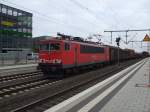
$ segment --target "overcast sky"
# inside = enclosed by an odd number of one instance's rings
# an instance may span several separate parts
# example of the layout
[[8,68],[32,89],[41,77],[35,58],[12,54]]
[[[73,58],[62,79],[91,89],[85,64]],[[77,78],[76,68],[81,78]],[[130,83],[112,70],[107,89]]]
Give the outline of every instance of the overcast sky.
[[[56,32],[61,32],[67,34],[75,36],[80,36],[85,38],[89,35],[95,34],[99,33],[99,34],[103,35],[102,40],[105,43],[110,44],[110,33],[104,33],[104,30],[113,30],[136,29],[149,29],[150,27],[150,10],[149,3],[150,5],[150,0],[4,0],[6,1],[0,0],[4,4],[19,8],[29,12],[33,13],[33,36],[36,37],[36,36],[49,35],[56,36]],[[128,40],[142,40],[147,32],[131,32],[127,34],[129,35]],[[125,38],[125,33],[115,33],[113,36],[113,44],[115,44],[115,38],[120,35],[122,39],[121,43],[121,47],[126,48],[132,48],[132,44],[130,42],[128,45],[124,44]],[[146,49],[144,48],[146,47],[140,48],[141,43],[134,43],[133,46],[137,51],[140,51]]]

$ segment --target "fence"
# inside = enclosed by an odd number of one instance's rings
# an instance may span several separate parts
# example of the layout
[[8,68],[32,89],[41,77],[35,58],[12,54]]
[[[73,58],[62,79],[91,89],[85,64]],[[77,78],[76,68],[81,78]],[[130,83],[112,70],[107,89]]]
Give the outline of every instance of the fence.
[[14,65],[23,64],[33,63],[37,63],[38,59],[36,58],[32,58],[32,59],[28,57],[30,56],[26,54],[28,53],[18,52],[10,52],[8,53],[0,53],[0,66]]

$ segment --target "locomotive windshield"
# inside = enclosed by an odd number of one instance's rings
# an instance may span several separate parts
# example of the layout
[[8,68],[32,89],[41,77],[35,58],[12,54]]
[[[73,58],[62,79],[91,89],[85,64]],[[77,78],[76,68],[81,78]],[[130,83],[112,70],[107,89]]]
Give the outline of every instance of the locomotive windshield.
[[58,43],[51,43],[50,46],[50,50],[60,50],[60,44]]
[[40,50],[48,51],[49,49],[49,44],[44,44],[40,45]]
[[53,51],[60,50],[60,44],[58,43],[51,43],[49,44],[44,44],[40,45],[40,50],[49,51]]

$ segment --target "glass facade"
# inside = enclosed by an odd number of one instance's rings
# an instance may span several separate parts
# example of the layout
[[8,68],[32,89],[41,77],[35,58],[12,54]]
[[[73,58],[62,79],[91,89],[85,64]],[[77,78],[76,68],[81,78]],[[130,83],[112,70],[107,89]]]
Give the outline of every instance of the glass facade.
[[0,4],[0,50],[4,49],[17,48],[23,48],[28,49],[26,48],[31,48],[32,30],[32,14],[15,8],[7,6],[8,5]]

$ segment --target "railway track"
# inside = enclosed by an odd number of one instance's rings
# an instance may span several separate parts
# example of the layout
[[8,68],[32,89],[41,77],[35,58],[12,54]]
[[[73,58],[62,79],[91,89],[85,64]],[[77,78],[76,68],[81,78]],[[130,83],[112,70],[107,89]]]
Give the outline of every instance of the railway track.
[[[5,98],[1,98],[0,103],[0,107],[3,112],[7,111],[18,112],[26,112],[30,111],[35,112],[41,112],[62,101],[80,92],[98,82],[103,80],[112,75],[120,71],[130,65],[138,61],[131,61],[127,63],[121,63],[123,64],[119,67],[115,66],[111,66],[101,70],[97,71],[93,71],[88,73],[73,77],[65,79],[60,81],[49,82],[37,82],[29,84],[28,85],[27,87],[21,86],[20,84],[20,88],[14,90],[13,94],[17,92],[21,94],[16,94],[8,98],[7,99],[8,96],[7,95],[9,92],[0,93],[0,97],[7,97]],[[22,103],[18,102],[20,101],[24,101]],[[100,74],[101,72],[101,75],[97,75]],[[21,91],[21,92],[18,91],[22,90]],[[6,91],[8,90],[3,90]],[[25,90],[26,87],[26,91]]]
[[54,83],[54,82],[58,80],[42,79],[44,80],[39,80],[25,83],[21,84],[19,84],[7,87],[0,88],[0,100],[2,100],[2,99],[17,95],[21,93],[29,91],[35,89],[42,87],[46,86],[44,85],[49,85]]
[[23,67],[19,68],[21,67],[17,68],[9,68],[0,70],[1,72],[0,73],[0,77],[6,76],[15,75],[19,74],[26,73],[36,72],[37,71],[36,66],[31,66],[29,67]]
[[15,85],[20,84],[21,84],[33,81],[42,80],[46,78],[41,71],[35,71],[37,72],[33,72],[21,74],[12,75],[0,77],[0,87],[1,89],[4,88]]
[[[41,71],[35,71],[37,72],[32,72],[28,73],[20,74],[13,75],[0,77],[0,102],[7,101],[9,102],[11,98],[17,98],[15,97],[20,95],[20,94],[32,91],[35,89],[38,89],[43,87],[47,85],[51,85],[59,80],[57,79],[49,79],[45,76],[43,74]],[[1,108],[0,110],[1,112]]]
[[7,98],[7,97],[11,97],[11,95],[18,95],[16,94],[31,90],[36,88],[40,88],[40,86],[43,86],[47,84],[52,84],[52,82],[58,81],[55,79],[49,79],[45,76],[43,74],[41,71],[35,71],[37,72],[32,72],[28,73],[20,74],[13,75],[1,77],[0,80],[0,99]]
[[37,75],[41,74],[43,72],[39,71],[37,71],[35,72],[25,73],[12,75],[8,75],[0,77],[0,82],[3,83],[3,82],[15,80],[21,78],[31,77]]

